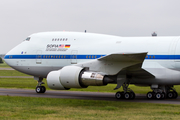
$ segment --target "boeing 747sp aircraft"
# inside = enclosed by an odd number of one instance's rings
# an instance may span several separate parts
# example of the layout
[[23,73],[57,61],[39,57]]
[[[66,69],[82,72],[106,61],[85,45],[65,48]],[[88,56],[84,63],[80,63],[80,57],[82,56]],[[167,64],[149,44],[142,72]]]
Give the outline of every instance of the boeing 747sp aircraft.
[[128,86],[132,84],[143,86],[149,86],[153,90],[147,93],[147,98],[150,99],[154,98],[158,99],[171,98],[177,98],[178,95],[172,85],[180,85],[180,37],[122,37],[107,35],[89,33],[69,32],[43,32],[41,33],[36,33],[31,35],[20,44],[7,53],[4,58],[6,63],[13,68],[21,72],[34,76],[34,79],[38,81],[38,84],[36,88],[36,93],[44,93],[47,89],[42,85],[43,78],[46,78],[49,88],[57,90],[67,90],[71,88],[86,88],[89,86],[103,86],[109,84],[117,84],[116,89],[123,87],[123,91],[115,93],[115,97],[118,99],[124,98],[125,99],[135,99],[135,93]]

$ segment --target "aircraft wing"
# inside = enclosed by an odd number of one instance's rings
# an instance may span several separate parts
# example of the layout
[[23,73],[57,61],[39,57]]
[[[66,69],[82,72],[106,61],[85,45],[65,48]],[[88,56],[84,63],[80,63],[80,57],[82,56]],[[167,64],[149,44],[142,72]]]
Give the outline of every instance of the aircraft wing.
[[144,75],[154,77],[153,75],[146,71],[142,69],[142,64],[147,54],[147,52],[143,52],[145,53],[118,53],[110,54],[100,58],[84,63],[79,63],[78,66],[84,67],[88,67],[90,71],[93,71],[102,72],[108,75],[115,75],[122,72],[122,74],[128,74],[139,75],[146,74]]
[[116,54],[112,54],[99,58],[98,60],[106,61],[121,62],[143,62],[147,54],[148,53],[114,53]]

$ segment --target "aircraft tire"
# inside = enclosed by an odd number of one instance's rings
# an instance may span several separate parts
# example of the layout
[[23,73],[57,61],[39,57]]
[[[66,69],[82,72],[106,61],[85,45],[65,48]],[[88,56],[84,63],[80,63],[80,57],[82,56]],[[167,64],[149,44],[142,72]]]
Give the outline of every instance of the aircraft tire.
[[134,92],[130,92],[130,97],[131,95],[130,99],[135,99],[135,93]]
[[121,99],[122,97],[122,93],[121,92],[117,92],[115,95],[116,99]]
[[165,99],[166,97],[166,95],[163,91],[162,94],[161,99]]
[[171,99],[174,98],[174,92],[168,92],[167,95],[167,97]]
[[147,95],[148,100],[149,99],[153,99],[154,97],[154,93],[152,92],[148,92]]
[[155,97],[158,101],[159,100],[162,98],[162,94],[158,92],[156,94],[155,92]]
[[178,94],[175,90],[173,93],[173,97],[175,100],[178,96]]
[[45,93],[46,92],[46,88],[43,86],[41,86],[42,91],[41,92],[41,93]]
[[130,99],[131,97],[131,93],[130,92],[126,92],[124,95],[125,100],[126,99]]
[[36,92],[39,93],[43,92],[42,91],[42,87],[41,86],[37,86],[36,88]]

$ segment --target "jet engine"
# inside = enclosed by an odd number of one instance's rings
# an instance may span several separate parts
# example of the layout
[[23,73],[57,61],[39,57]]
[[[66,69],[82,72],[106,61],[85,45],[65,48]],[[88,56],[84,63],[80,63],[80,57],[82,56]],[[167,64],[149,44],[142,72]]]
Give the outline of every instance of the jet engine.
[[106,76],[101,73],[96,72],[88,71],[83,68],[76,66],[66,66],[61,69],[57,71],[51,71],[47,76],[47,83],[49,87],[49,88],[59,90],[65,90],[71,88],[85,88],[89,86],[101,86],[106,85],[111,82],[112,82],[112,80]]

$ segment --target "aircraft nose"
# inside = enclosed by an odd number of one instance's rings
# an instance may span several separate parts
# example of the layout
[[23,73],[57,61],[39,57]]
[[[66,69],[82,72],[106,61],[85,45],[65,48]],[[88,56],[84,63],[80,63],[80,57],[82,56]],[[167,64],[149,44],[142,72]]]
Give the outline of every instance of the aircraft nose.
[[10,61],[8,60],[12,57],[9,55],[8,56],[8,52],[4,57],[4,59],[5,63],[9,65],[10,67]]

